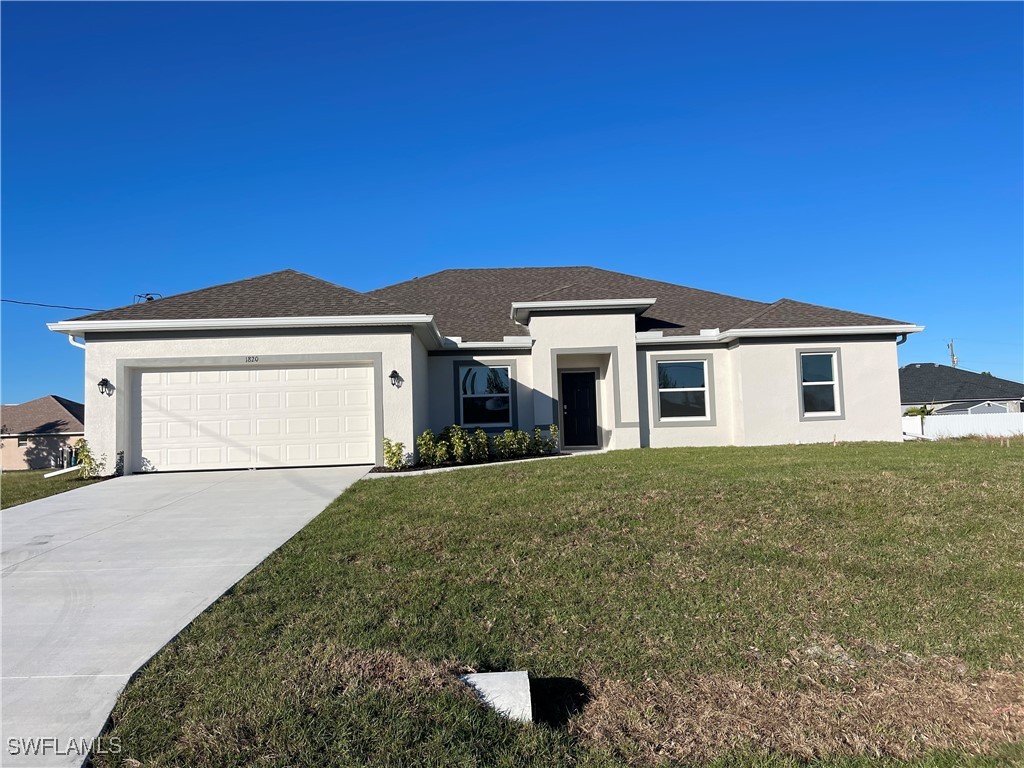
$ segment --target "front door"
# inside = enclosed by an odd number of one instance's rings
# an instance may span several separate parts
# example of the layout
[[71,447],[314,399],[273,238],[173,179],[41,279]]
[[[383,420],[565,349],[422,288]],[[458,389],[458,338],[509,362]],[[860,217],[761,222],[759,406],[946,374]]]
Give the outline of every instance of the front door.
[[592,370],[583,372],[562,372],[561,378],[562,414],[563,444],[567,447],[599,447],[597,424],[596,383],[596,375]]

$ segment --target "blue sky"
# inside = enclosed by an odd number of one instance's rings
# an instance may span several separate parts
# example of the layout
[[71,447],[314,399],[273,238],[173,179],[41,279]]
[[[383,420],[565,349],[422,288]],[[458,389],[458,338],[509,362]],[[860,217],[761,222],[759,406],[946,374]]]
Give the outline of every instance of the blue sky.
[[[448,267],[589,264],[765,301],[787,297],[928,325],[900,349],[901,362],[948,361],[945,343],[954,337],[962,366],[1020,380],[1024,363],[1024,198],[1022,4],[407,4],[4,3],[2,7],[2,297],[95,308],[125,305],[140,291],[170,294],[290,267],[363,291]],[[2,305],[2,402],[19,402],[51,392],[78,399],[84,391],[82,353],[43,325],[82,313]]]

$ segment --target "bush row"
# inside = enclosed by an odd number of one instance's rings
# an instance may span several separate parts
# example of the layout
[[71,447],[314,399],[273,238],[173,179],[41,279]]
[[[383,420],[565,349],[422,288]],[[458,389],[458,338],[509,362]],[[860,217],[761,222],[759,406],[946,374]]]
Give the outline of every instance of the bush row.
[[[438,466],[454,464],[466,464],[554,454],[558,453],[558,427],[550,424],[547,438],[538,426],[534,429],[532,434],[521,430],[507,430],[491,437],[480,427],[471,433],[457,424],[445,428],[439,435],[428,429],[416,438],[417,466]],[[384,465],[390,469],[398,469],[412,465],[412,456],[406,452],[405,444],[384,438]]]

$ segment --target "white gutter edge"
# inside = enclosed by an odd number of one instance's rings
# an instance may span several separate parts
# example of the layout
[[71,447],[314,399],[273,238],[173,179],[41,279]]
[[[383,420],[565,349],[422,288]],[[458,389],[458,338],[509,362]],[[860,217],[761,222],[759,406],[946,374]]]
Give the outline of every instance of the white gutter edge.
[[482,342],[478,341],[470,342],[456,341],[447,338],[445,348],[454,349],[531,349],[535,340],[529,336],[523,337],[517,337],[513,339],[507,338],[500,342]]
[[380,325],[386,326],[403,325],[432,325],[434,321],[433,315],[421,314],[401,315],[319,316],[260,318],[192,319],[160,320],[98,320],[64,321],[46,324],[51,331],[73,335],[88,332],[144,331],[171,330],[197,330],[301,327],[332,327]]
[[71,345],[82,349],[86,349],[84,342],[79,342],[75,340],[74,334],[68,334],[68,340]]
[[729,330],[723,333],[680,336],[651,336],[644,332],[637,333],[637,346],[677,344],[702,344],[727,342],[742,338],[787,337],[825,335],[901,334],[917,333],[924,330],[925,326],[907,325],[890,325],[888,326],[835,326],[792,328],[773,328]]
[[606,299],[562,301],[541,301],[515,302],[511,303],[510,318],[521,324],[527,319],[532,311],[568,311],[612,309],[638,309],[645,310],[657,303],[655,298],[637,298],[635,299]]

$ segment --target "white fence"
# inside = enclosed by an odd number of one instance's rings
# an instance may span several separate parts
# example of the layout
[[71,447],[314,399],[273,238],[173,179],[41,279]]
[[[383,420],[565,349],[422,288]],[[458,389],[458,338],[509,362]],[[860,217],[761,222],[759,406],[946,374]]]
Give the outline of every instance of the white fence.
[[1024,413],[1001,413],[995,414],[946,415],[934,415],[925,417],[913,416],[902,416],[903,429],[905,433],[933,438],[947,438],[973,436],[1002,437],[1018,436],[1024,434]]

